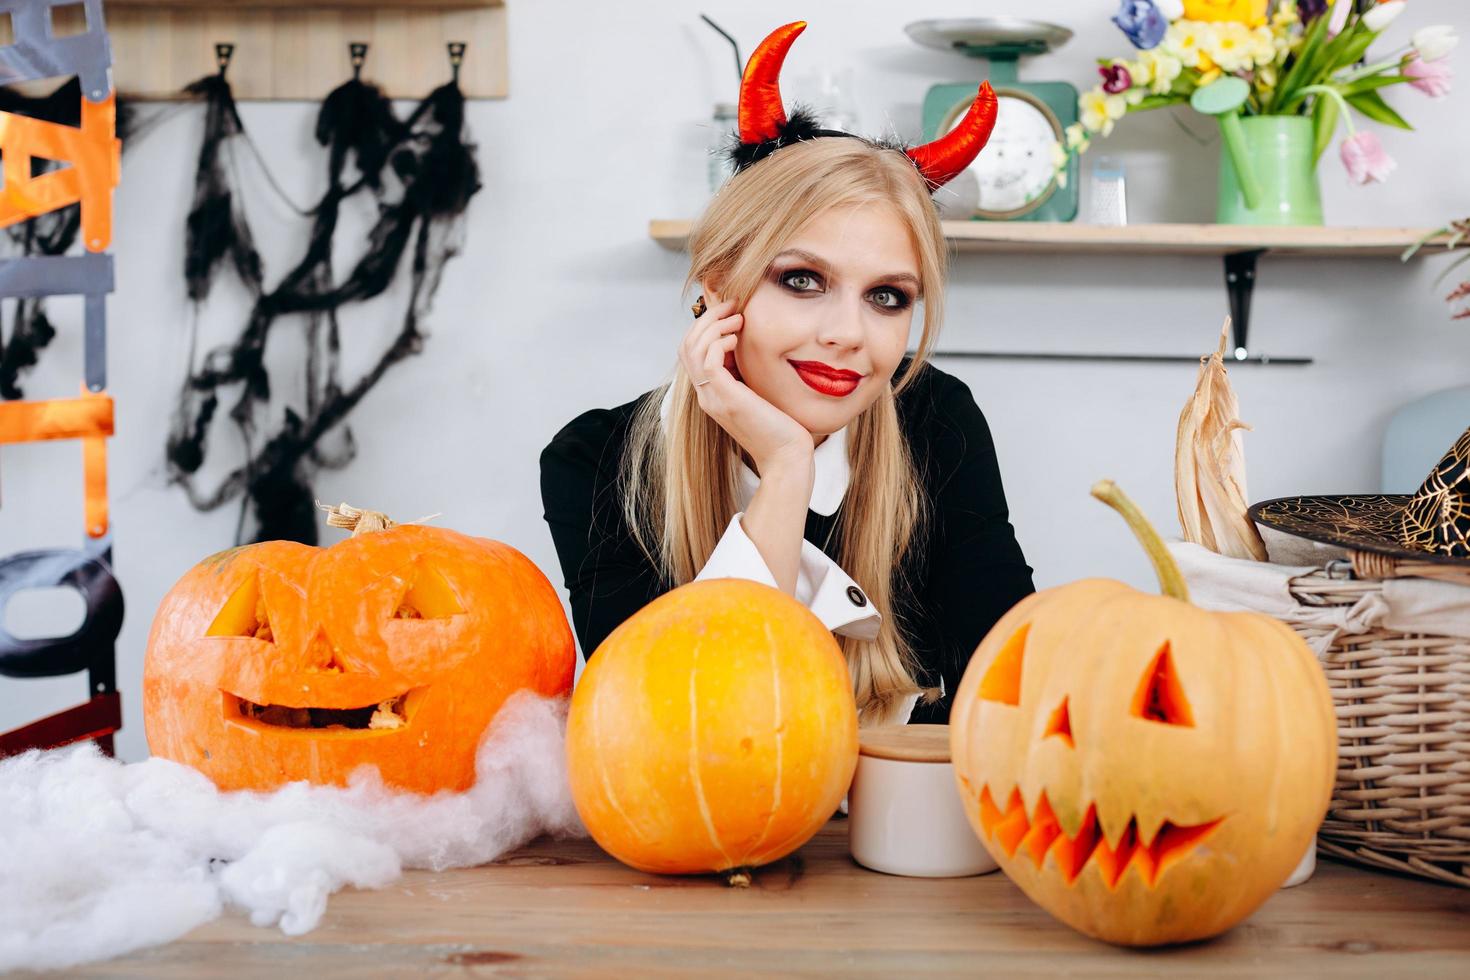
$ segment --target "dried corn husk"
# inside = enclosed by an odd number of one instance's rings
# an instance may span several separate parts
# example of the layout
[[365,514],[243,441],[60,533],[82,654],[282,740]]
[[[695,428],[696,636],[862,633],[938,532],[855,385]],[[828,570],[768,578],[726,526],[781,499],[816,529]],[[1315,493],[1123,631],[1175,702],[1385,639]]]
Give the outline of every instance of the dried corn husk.
[[1202,359],[1196,390],[1180,415],[1176,445],[1176,496],[1183,538],[1226,556],[1266,561],[1268,555],[1256,526],[1247,515],[1246,474],[1240,430],[1251,428],[1238,419],[1238,404],[1229,382],[1223,358],[1231,321],[1225,317],[1218,351]]

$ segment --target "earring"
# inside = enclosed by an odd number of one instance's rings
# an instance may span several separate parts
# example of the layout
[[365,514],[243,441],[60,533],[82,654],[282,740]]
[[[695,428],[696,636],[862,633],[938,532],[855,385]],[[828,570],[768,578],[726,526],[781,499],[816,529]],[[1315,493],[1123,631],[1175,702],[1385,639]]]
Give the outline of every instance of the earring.
[[705,312],[707,307],[702,293],[691,307],[693,313],[696,319]]

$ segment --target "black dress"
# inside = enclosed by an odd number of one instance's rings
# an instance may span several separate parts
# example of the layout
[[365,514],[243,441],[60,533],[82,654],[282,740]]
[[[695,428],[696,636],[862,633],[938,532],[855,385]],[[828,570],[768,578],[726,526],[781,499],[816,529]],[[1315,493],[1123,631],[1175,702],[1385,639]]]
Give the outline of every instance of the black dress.
[[[961,677],[975,648],[1001,615],[1034,590],[1032,575],[1011,526],[994,446],[986,421],[965,383],[927,364],[898,398],[897,413],[930,505],[918,539],[905,558],[907,588],[896,596],[893,605],[921,669],[915,679],[921,687],[939,686],[941,676],[946,696],[933,703],[915,705],[910,723],[945,723]],[[540,455],[542,501],[569,593],[574,629],[585,656],[590,656],[609,633],[644,605],[671,588],[634,541],[621,512],[618,473],[631,418],[642,399],[661,397],[661,388],[616,408],[587,411],[561,429]],[[837,561],[841,547],[833,532],[842,510],[828,517],[808,511],[804,537]]]

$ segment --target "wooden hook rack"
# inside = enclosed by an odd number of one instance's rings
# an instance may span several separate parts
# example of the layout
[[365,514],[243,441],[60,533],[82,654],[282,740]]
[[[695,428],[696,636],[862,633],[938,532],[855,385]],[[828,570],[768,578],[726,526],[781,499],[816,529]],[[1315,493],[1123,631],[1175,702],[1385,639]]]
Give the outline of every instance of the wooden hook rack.
[[[177,99],[184,85],[217,70],[215,44],[234,45],[229,74],[237,100],[319,100],[354,73],[350,45],[368,45],[361,77],[377,84],[392,98],[418,99],[456,73],[467,98],[502,98],[508,95],[506,6],[499,0],[143,0],[106,0],[104,10],[113,51],[115,87],[127,97],[158,100]],[[79,4],[52,8],[57,31],[85,30],[83,9]],[[449,44],[465,45],[458,67],[445,52]]]

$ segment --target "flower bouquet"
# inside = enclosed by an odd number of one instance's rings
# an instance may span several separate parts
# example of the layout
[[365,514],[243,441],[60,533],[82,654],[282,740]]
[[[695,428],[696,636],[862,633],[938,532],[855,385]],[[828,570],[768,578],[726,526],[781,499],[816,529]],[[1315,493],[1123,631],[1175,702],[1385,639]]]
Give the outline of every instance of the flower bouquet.
[[1217,220],[1225,223],[1318,224],[1322,222],[1315,167],[1340,123],[1346,128],[1339,155],[1351,179],[1360,185],[1385,180],[1395,165],[1373,132],[1355,126],[1354,113],[1380,124],[1412,129],[1381,95],[1382,88],[1405,83],[1435,99],[1449,93],[1453,73],[1444,60],[1459,41],[1452,26],[1425,26],[1414,33],[1410,43],[1381,55],[1367,52],[1379,34],[1409,6],[1405,0],[1124,0],[1113,20],[1137,49],[1131,58],[1099,59],[1100,83],[1079,98],[1080,121],[1069,127],[1056,153],[1063,166],[1072,154],[1084,153],[1094,138],[1109,135],[1116,121],[1127,113],[1183,103],[1220,118],[1224,140]]

